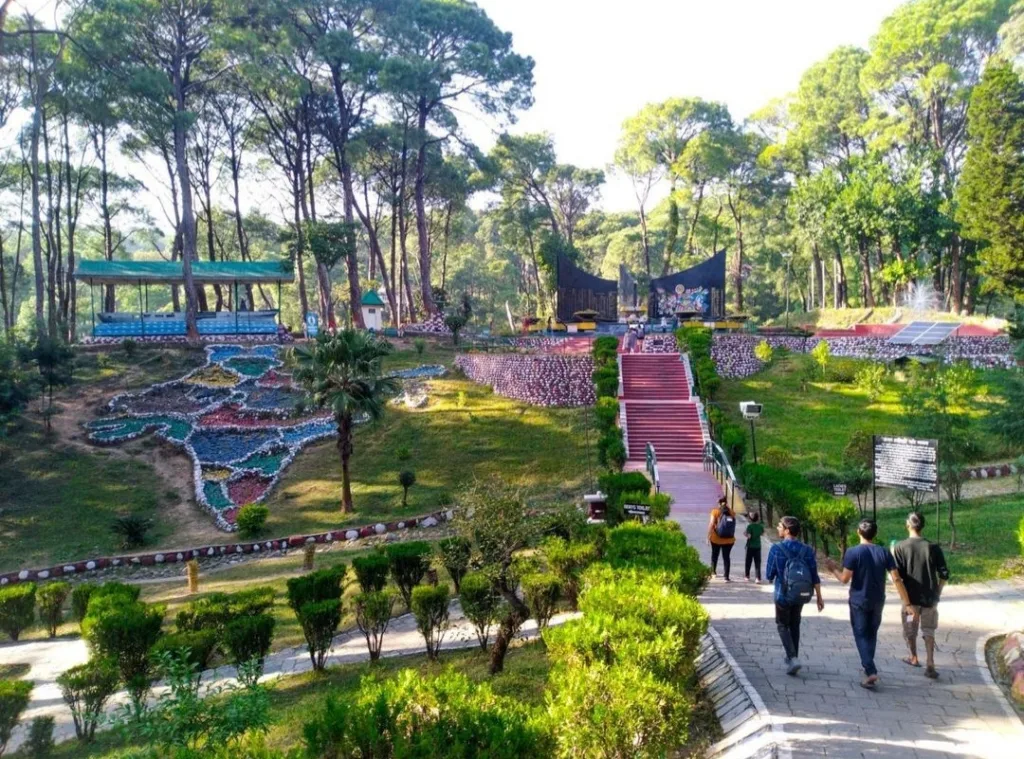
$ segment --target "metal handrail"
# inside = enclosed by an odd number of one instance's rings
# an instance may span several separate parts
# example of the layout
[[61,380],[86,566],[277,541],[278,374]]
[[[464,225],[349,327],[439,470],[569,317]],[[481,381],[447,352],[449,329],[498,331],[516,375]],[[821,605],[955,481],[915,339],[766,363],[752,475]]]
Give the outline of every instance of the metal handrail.
[[719,444],[711,440],[704,444],[703,455],[703,463],[704,471],[712,472],[722,484],[731,509],[735,509],[736,488],[739,484],[726,454]]
[[649,442],[646,445],[646,464],[647,470],[654,484],[656,493],[660,493],[660,479],[655,449],[653,444]]

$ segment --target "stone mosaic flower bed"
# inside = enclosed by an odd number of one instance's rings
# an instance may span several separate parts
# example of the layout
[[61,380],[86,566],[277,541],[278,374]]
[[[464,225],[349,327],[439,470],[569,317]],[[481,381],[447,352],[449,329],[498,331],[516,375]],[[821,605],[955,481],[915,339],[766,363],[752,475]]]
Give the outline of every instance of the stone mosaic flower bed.
[[[117,395],[107,404],[110,415],[88,423],[89,439],[98,444],[117,444],[151,433],[185,449],[193,463],[196,500],[213,514],[219,527],[234,531],[237,511],[242,505],[264,499],[299,451],[309,443],[335,435],[335,425],[330,415],[320,411],[300,412],[303,391],[293,385],[289,374],[283,372],[277,346],[208,345],[206,364],[181,378],[153,386],[141,392]],[[391,374],[400,379],[422,379],[444,375],[444,366],[423,366]]]

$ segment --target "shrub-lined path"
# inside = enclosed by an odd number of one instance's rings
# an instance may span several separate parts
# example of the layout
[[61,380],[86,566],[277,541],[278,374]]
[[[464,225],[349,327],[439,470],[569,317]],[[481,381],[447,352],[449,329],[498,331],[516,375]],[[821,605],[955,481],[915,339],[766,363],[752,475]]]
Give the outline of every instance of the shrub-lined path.
[[[34,682],[31,700],[8,747],[8,751],[13,753],[22,743],[29,723],[35,716],[52,715],[55,719],[54,737],[59,742],[74,738],[74,728],[69,710],[64,703],[55,679],[63,672],[88,660],[88,651],[84,640],[77,638],[0,645],[0,665],[21,663],[30,665],[30,671],[23,677]],[[411,612],[393,619],[383,640],[382,656],[404,656],[424,653],[424,642]],[[265,661],[263,682],[303,673],[312,669],[307,646],[301,645],[269,653]],[[326,663],[328,667],[365,661],[369,659],[365,639],[359,629],[349,629],[337,635]],[[471,648],[479,645],[472,626],[463,614],[456,598],[450,605],[451,625],[442,643],[444,650]],[[202,682],[204,688],[222,687],[235,681],[236,671],[232,665],[205,671]],[[517,638],[527,640],[537,636],[536,620],[526,621]],[[127,691],[121,691],[108,702],[106,713],[113,713],[120,704],[128,703]],[[554,616],[549,624],[558,626],[579,613],[562,613]],[[153,691],[160,692],[159,685]]]
[[[743,580],[744,539],[740,535],[733,551],[731,584],[714,578],[701,599],[711,615],[712,624],[764,704],[772,726],[757,737],[765,745],[776,744],[780,755],[842,757],[980,757],[1003,758],[1017,754],[1024,743],[1024,725],[988,678],[982,643],[988,636],[1024,626],[1024,581],[997,581],[947,587],[941,604],[936,659],[940,679],[931,681],[899,660],[907,653],[901,634],[898,596],[890,588],[876,655],[882,683],[874,693],[859,688],[859,663],[848,619],[847,588],[822,573],[825,611],[818,615],[812,604],[805,608],[801,633],[801,660],[804,666],[798,677],[787,677],[782,668],[782,649],[775,630],[771,585],[750,585]],[[695,465],[661,466],[662,489],[675,497],[671,517],[680,523],[689,540],[709,563],[710,548],[706,543],[708,515],[720,491],[714,479]]]

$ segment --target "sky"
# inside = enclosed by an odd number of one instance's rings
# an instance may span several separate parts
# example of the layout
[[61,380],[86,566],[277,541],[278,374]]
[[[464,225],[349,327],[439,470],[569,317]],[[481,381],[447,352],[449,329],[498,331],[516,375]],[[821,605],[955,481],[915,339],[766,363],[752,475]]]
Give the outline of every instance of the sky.
[[[501,29],[512,33],[514,50],[535,60],[535,104],[508,129],[516,133],[545,132],[552,134],[560,161],[590,168],[609,168],[623,121],[647,103],[682,96],[697,96],[726,103],[736,122],[795,89],[802,72],[840,45],[867,46],[880,24],[903,0],[476,0]],[[636,202],[629,181],[609,171],[598,205],[608,211],[633,210]],[[243,188],[243,200],[275,218],[287,200],[273,189],[280,183],[263,181]],[[484,149],[489,149],[502,125],[469,112],[459,116],[467,135]],[[58,0],[15,0],[15,7],[39,12],[42,19],[51,18]],[[158,193],[157,174],[136,165],[137,177]],[[153,198],[146,198],[157,221],[166,221],[166,213]],[[654,202],[663,195],[663,188],[651,194]]]
[[[903,0],[477,0],[499,27],[513,34],[514,49],[535,59],[535,104],[510,130],[516,132],[548,132],[553,136],[560,161],[584,167],[606,167],[612,159],[622,123],[647,103],[674,97],[693,96],[724,102],[738,122],[770,101],[794,90],[803,71],[842,44],[866,47],[881,23]],[[632,210],[636,202],[627,179],[609,175],[600,205],[607,210]],[[492,125],[466,123],[467,129],[483,144],[491,137]]]

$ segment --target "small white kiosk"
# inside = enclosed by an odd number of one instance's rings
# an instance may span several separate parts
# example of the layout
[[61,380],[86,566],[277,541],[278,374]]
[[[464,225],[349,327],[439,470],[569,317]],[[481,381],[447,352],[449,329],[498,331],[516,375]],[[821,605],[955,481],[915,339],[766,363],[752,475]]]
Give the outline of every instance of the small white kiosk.
[[377,292],[371,289],[366,291],[361,298],[361,310],[362,316],[366,329],[377,332],[382,332],[384,324],[384,311],[385,305]]

